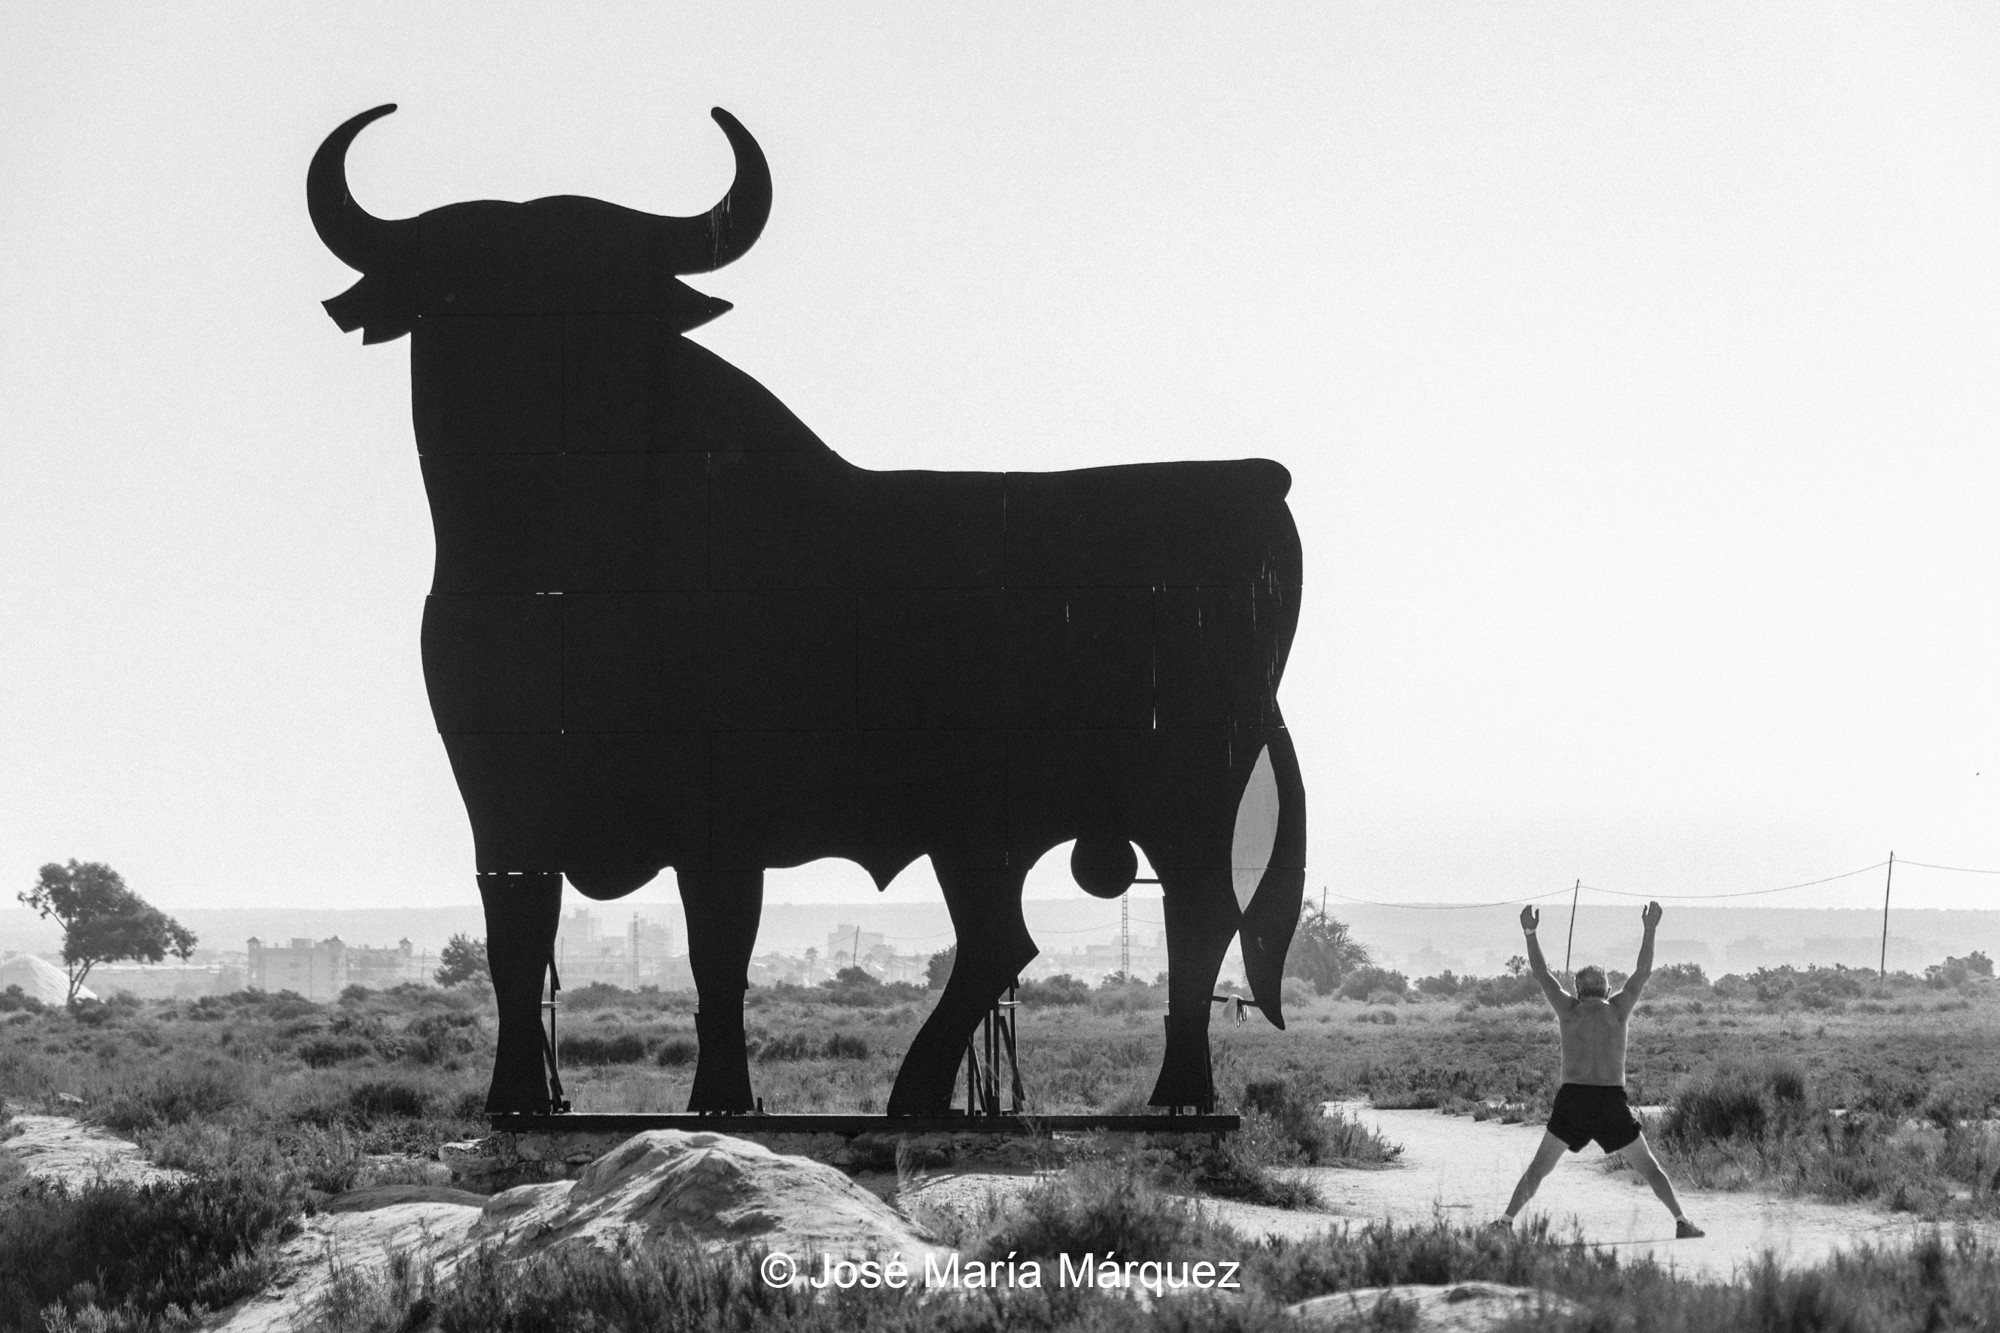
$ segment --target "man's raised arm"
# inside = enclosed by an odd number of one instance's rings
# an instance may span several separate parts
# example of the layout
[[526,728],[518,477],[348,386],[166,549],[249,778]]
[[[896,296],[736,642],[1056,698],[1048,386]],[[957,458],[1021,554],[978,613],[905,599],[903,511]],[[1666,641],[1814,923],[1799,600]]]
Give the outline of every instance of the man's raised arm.
[[1643,938],[1635,968],[1612,1002],[1627,1012],[1637,1002],[1650,975],[1653,965],[1656,929],[1664,913],[1657,901],[1651,901],[1642,911]]
[[1549,971],[1537,940],[1539,910],[1531,905],[1523,908],[1520,918],[1525,937],[1530,970],[1542,989],[1550,1004],[1560,1012],[1568,1007],[1571,997]]

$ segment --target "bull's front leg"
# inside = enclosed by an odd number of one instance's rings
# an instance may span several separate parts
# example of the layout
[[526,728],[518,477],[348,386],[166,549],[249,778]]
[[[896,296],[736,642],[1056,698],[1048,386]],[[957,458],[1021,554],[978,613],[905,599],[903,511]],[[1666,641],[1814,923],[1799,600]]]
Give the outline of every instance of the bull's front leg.
[[513,874],[480,873],[478,881],[485,916],[488,958],[498,1011],[497,1052],[485,1110],[502,1114],[547,1114],[553,1109],[541,1008],[544,980],[552,958],[560,911],[562,880],[558,873]]
[[1166,1021],[1166,1049],[1160,1073],[1148,1104],[1164,1107],[1193,1107],[1206,1112],[1214,1107],[1209,1040],[1210,1008],[1216,977],[1241,918],[1230,888],[1230,871],[1226,864],[1210,871],[1160,868],[1169,965],[1169,1006]]
[[697,1014],[698,1064],[688,1107],[689,1112],[746,1112],[754,1109],[743,1022],[747,971],[759,927],[763,886],[762,870],[680,870],[677,875],[688,931],[689,956],[698,994]]

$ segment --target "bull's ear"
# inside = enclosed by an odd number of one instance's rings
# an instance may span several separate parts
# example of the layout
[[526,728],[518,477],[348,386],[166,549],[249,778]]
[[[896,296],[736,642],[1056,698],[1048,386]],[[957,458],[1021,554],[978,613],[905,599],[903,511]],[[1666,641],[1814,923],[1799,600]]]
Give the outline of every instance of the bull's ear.
[[321,303],[342,331],[362,330],[364,345],[390,341],[409,333],[414,326],[416,314],[415,282],[393,273],[370,273],[342,294]]
[[674,333],[683,333],[707,323],[732,309],[733,303],[698,292],[677,279],[669,278],[667,282],[664,297],[663,319]]

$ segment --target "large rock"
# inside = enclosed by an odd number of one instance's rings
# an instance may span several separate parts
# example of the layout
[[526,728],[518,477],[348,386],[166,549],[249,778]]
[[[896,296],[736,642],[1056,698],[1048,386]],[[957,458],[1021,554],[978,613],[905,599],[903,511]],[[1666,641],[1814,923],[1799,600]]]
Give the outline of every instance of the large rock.
[[924,1255],[943,1252],[924,1231],[834,1168],[808,1159],[779,1155],[760,1145],[717,1133],[658,1130],[638,1134],[590,1165],[574,1183],[525,1185],[492,1197],[471,1236],[476,1243],[501,1243],[510,1253],[523,1254],[574,1242],[610,1248],[623,1239],[683,1239],[712,1250],[753,1245],[794,1256],[885,1257],[898,1252],[919,1272]]

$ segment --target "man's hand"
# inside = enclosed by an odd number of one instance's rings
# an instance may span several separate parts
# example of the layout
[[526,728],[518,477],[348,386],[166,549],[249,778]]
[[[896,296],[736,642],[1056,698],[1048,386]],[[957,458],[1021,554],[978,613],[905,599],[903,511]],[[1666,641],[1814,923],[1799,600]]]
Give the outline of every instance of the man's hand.
[[1534,933],[1538,927],[1539,919],[1539,911],[1535,906],[1524,906],[1520,915],[1520,922],[1525,933]]
[[1658,901],[1650,901],[1642,911],[1642,920],[1643,928],[1648,932],[1652,931],[1657,927],[1663,916],[1663,911]]

